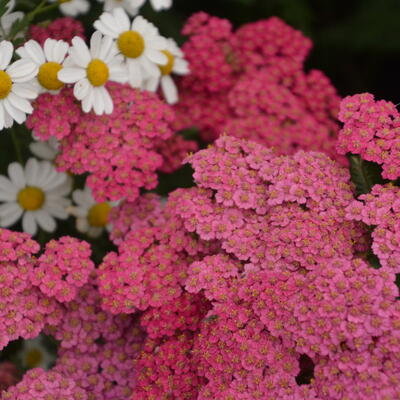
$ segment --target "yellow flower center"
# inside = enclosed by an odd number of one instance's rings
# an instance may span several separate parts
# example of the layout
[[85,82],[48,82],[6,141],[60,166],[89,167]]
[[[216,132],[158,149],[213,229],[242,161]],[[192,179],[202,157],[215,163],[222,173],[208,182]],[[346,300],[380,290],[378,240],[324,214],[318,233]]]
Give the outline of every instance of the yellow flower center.
[[9,75],[5,71],[1,70],[0,71],[0,99],[3,99],[7,97],[11,91],[12,87],[12,81]]
[[25,210],[30,211],[34,211],[42,207],[45,200],[45,195],[43,191],[39,188],[35,187],[28,187],[19,191],[17,199],[21,207]]
[[129,58],[137,58],[143,54],[145,47],[145,43],[143,38],[141,34],[135,31],[126,31],[121,34],[118,38],[117,43],[119,49],[123,55]]
[[26,355],[25,363],[28,368],[34,368],[39,366],[43,358],[42,352],[39,350],[34,348],[30,350],[29,351]]
[[39,69],[38,78],[39,83],[46,89],[51,90],[57,90],[61,89],[65,84],[59,80],[57,74],[62,68],[61,64],[54,62],[48,62],[41,65]]
[[161,71],[162,75],[169,75],[172,71],[174,64],[174,56],[167,50],[163,50],[162,52],[167,56],[168,60],[167,64],[163,66],[159,66],[159,67]]
[[90,82],[93,86],[101,86],[105,84],[108,80],[109,76],[109,69],[107,65],[102,61],[98,59],[93,59],[89,64],[87,68],[87,77]]
[[99,203],[92,206],[89,211],[88,214],[88,221],[91,226],[98,227],[103,227],[107,225],[108,224],[109,214],[111,207],[107,202],[102,202],[104,203]]

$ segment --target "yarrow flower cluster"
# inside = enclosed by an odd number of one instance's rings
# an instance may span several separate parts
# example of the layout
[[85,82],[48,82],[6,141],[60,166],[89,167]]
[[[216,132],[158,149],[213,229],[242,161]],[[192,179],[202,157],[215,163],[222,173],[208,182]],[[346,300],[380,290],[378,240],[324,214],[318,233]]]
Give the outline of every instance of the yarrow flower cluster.
[[77,387],[73,380],[64,377],[59,373],[51,371],[47,372],[40,368],[36,368],[29,371],[24,375],[23,380],[16,385],[12,387],[2,394],[2,399],[9,400],[32,400],[30,399],[46,400],[52,398],[61,400],[65,400],[69,399],[74,400],[87,400],[88,396],[87,392],[81,388]]
[[400,210],[400,188],[389,184],[387,185],[375,185],[372,189],[370,193],[359,196],[358,200],[354,200],[347,208],[346,218],[350,220],[361,221],[373,228],[372,235],[372,250],[379,259],[383,269],[396,273],[400,273],[400,226],[398,218]]
[[60,140],[60,153],[55,161],[59,169],[77,174],[90,173],[86,183],[91,188],[93,196],[98,202],[119,200],[123,197],[133,201],[139,194],[140,188],[153,189],[157,183],[156,171],[163,165],[163,159],[157,150],[159,145],[172,136],[171,122],[174,116],[169,106],[159,100],[155,94],[112,83],[107,86],[114,103],[114,110],[112,114],[100,117],[82,112],[74,100],[71,89],[65,88],[56,96],[49,94],[42,94],[36,102],[34,112],[27,122],[27,126],[33,130],[36,136],[45,141],[54,136]]
[[38,252],[40,246],[31,239],[27,234],[0,229],[1,248],[0,255],[0,292],[1,296],[0,307],[0,323],[1,327],[0,344],[0,349],[4,348],[8,343],[21,337],[27,339],[36,337],[44,327],[46,323],[58,323],[60,316],[60,310],[56,302],[42,294],[40,290],[32,285],[31,279],[35,263],[34,254]]
[[[146,310],[139,321],[149,336],[137,361],[138,379],[135,394],[144,399],[159,398],[162,392],[179,398],[213,399],[217,397],[263,399],[273,393],[276,398],[331,399],[351,398],[353,389],[359,398],[373,398],[372,392],[392,398],[398,395],[395,365],[400,344],[396,280],[392,271],[374,269],[355,255],[364,253],[368,245],[368,232],[361,222],[345,220],[354,198],[347,170],[322,154],[299,152],[292,156],[279,156],[257,144],[223,136],[213,146],[188,158],[193,167],[197,188],[178,190],[171,195],[163,210],[154,197],[140,198],[135,204],[123,203],[112,212],[118,231],[119,254],[110,253],[98,272],[104,308],[113,312],[133,313],[136,308]],[[188,255],[184,237],[195,232],[193,250]],[[178,340],[183,351],[177,355],[172,350]],[[174,263],[174,271],[164,260],[165,256]],[[185,235],[178,241],[173,238],[178,232]],[[181,383],[183,370],[188,378]]]
[[47,243],[45,251],[37,260],[37,264],[32,275],[32,283],[38,287],[45,294],[50,297],[54,297],[60,302],[66,302],[70,301],[76,297],[78,289],[88,282],[90,274],[94,269],[94,264],[90,259],[91,251],[88,243],[69,237],[62,237],[58,241],[52,240]]
[[83,24],[79,21],[73,18],[69,17],[62,18],[58,18],[53,21],[47,25],[44,26],[40,25],[30,25],[28,34],[29,38],[34,40],[38,42],[42,47],[47,39],[59,40],[63,40],[69,44],[71,44],[73,37],[80,37],[85,40],[85,30]]
[[179,129],[196,126],[205,140],[210,141],[227,131],[232,136],[254,140],[265,145],[275,147],[280,154],[292,154],[298,149],[322,151],[337,159],[334,147],[338,128],[336,117],[339,105],[339,99],[329,80],[321,71],[313,70],[307,73],[303,72],[303,65],[311,46],[311,41],[276,17],[267,20],[248,24],[233,32],[230,23],[226,20],[210,16],[204,13],[197,13],[189,19],[182,32],[190,37],[182,48],[190,64],[191,73],[180,81],[181,100],[176,106],[177,118],[175,126]]
[[376,101],[373,95],[368,93],[364,93],[346,97],[342,102],[340,108],[339,118],[344,124],[343,128],[340,132],[337,147],[338,152],[343,154],[347,153],[360,154],[364,160],[371,161],[382,165],[382,174],[383,178],[394,180],[400,177],[400,115],[395,105],[391,102],[383,100]]
[[[7,172],[0,176],[0,227],[13,227],[26,233],[0,228],[0,398],[12,400],[267,400],[392,400],[400,398],[400,307],[397,275],[400,263],[399,114],[392,102],[377,101],[368,93],[344,98],[337,122],[340,98],[322,71],[304,69],[312,42],[276,17],[232,29],[231,22],[202,13],[193,15],[182,31],[189,37],[181,50],[172,39],[163,38],[156,26],[138,14],[146,0],[99,0],[93,33],[88,42],[83,34],[89,27],[69,17],[28,27],[29,22],[54,9],[73,17],[90,11],[90,0],[45,0],[25,15],[14,11],[14,0],[0,4],[0,129],[11,128],[4,140],[14,144],[16,157],[3,154]],[[173,0],[149,0],[155,11],[169,8]],[[25,128],[13,128],[14,122],[25,123],[29,138],[18,136]],[[196,141],[185,139],[194,136],[193,126],[201,131]],[[37,158],[25,159],[28,148]],[[172,75],[182,75],[177,87]],[[88,235],[90,244],[79,237]]]

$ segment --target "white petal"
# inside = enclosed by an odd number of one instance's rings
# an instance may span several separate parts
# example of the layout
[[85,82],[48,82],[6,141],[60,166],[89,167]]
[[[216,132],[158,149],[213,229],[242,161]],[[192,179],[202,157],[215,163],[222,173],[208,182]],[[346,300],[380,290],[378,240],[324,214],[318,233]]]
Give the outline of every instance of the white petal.
[[86,73],[85,69],[76,67],[75,68],[71,67],[67,67],[69,68],[64,68],[59,71],[57,75],[59,80],[65,83],[74,83],[86,77]]
[[35,235],[37,231],[37,225],[34,217],[32,212],[30,210],[23,215],[22,223],[23,231],[32,235]]
[[113,81],[121,83],[126,83],[128,78],[128,72],[126,66],[122,65],[116,65],[118,66],[113,66],[109,68],[110,74],[110,80]]
[[95,31],[92,35],[90,41],[90,48],[91,58],[99,58],[100,50],[101,52],[102,42],[102,36],[101,32],[97,31]]
[[37,182],[37,178],[39,169],[39,165],[38,161],[34,158],[30,158],[27,162],[25,166],[25,176],[27,185],[34,186]]
[[4,129],[6,124],[5,123],[5,113],[4,106],[2,101],[0,101],[0,131]]
[[36,89],[32,84],[28,83],[14,83],[12,87],[12,92],[16,94],[17,96],[28,99],[34,99],[36,98],[38,94]]
[[[1,18],[1,25],[4,31],[8,33],[9,33],[13,24],[18,20],[22,20],[24,16],[24,12],[17,11],[12,13],[11,13],[2,17]],[[18,34],[17,37],[19,36]]]
[[13,47],[12,43],[8,41],[1,41],[0,44],[0,70],[5,70],[6,68],[9,64],[12,58],[14,48]]
[[176,86],[171,76],[170,75],[166,75],[161,78],[161,87],[166,100],[168,104],[174,104],[178,102],[178,94]]
[[137,61],[133,60],[128,60],[127,62],[129,81],[130,85],[135,88],[140,88],[142,83],[143,77],[142,79],[142,74],[140,66]]
[[146,56],[153,62],[159,65],[165,65],[168,63],[168,59],[166,55],[160,51],[151,49],[147,49],[146,52]]
[[53,232],[56,228],[56,223],[54,219],[49,213],[42,209],[35,212],[34,216],[39,226],[45,231],[49,232]]
[[27,100],[23,98],[18,96],[14,93],[12,92],[11,91],[7,97],[7,100],[16,108],[25,113],[30,114],[33,110],[31,103]]
[[173,71],[175,73],[179,75],[185,75],[189,73],[190,71],[189,67],[189,63],[185,60],[181,58],[175,58],[174,62]]
[[95,112],[97,115],[101,115],[104,113],[105,107],[103,96],[103,94],[101,90],[101,87],[95,87],[94,89],[93,87],[94,99],[94,106],[93,108]]
[[114,29],[111,29],[108,25],[103,22],[102,17],[99,17],[102,19],[100,20],[95,21],[94,26],[95,28],[103,34],[111,37],[115,39],[116,38],[117,38],[119,34],[119,30],[117,33]]
[[30,40],[26,42],[24,46],[26,51],[31,59],[38,65],[41,65],[46,62],[43,50],[39,43],[34,40]]
[[26,114],[22,111],[14,106],[8,99],[9,98],[5,98],[3,101],[4,106],[6,111],[18,124],[22,124],[26,119]]
[[[70,50],[75,50],[77,53],[77,55],[82,64],[77,64],[80,65],[85,66],[89,63],[91,59],[89,50],[84,40],[80,37],[75,36],[72,40],[73,48]],[[72,56],[72,51],[71,54]]]
[[91,85],[90,84],[88,80],[89,79],[84,78],[77,82],[74,86],[74,96],[79,100],[81,100],[86,97],[89,91]]
[[113,102],[111,97],[107,89],[104,86],[100,88],[102,94],[104,106],[104,112],[107,114],[111,114],[113,111]]
[[10,76],[14,82],[20,82],[18,83],[26,82],[33,78],[38,72],[38,67],[35,63],[28,59],[24,58],[16,61],[9,66],[6,71]]
[[87,96],[83,99],[82,100],[82,110],[86,113],[91,112],[89,111],[93,108],[94,100],[94,94],[93,87],[89,86],[89,88]]
[[23,169],[21,165],[17,162],[14,162],[8,165],[8,174],[12,182],[18,189],[22,189],[26,186],[26,182]]
[[3,176],[0,176],[0,201],[15,201],[17,197],[18,190],[16,186],[12,184],[10,180]]
[[113,15],[118,24],[118,26],[121,30],[122,32],[125,31],[129,30],[130,26],[130,20],[128,16],[125,11],[121,8],[117,8],[113,10]]
[[17,221],[21,216],[23,212],[22,208],[16,203],[14,201],[13,203],[9,203],[1,205],[0,208],[0,226],[4,227],[8,227],[12,225],[17,222]]

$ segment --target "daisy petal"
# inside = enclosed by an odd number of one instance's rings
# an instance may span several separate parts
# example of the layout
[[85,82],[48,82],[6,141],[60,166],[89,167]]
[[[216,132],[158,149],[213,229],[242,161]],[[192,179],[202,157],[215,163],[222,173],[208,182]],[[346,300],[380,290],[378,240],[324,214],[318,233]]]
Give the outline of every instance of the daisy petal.
[[13,202],[14,203],[9,203],[1,205],[0,208],[0,226],[4,227],[8,227],[14,225],[20,218],[23,212],[21,208],[17,203]]
[[175,84],[171,76],[170,75],[166,75],[161,78],[161,87],[166,100],[168,104],[174,104],[178,102],[178,92]]
[[35,235],[37,231],[37,225],[34,217],[33,212],[28,211],[23,215],[22,224],[23,231],[32,235]]
[[67,67],[69,68],[64,68],[59,71],[58,74],[58,79],[63,82],[66,83],[74,83],[81,80],[86,77],[86,72],[83,68],[73,67]]

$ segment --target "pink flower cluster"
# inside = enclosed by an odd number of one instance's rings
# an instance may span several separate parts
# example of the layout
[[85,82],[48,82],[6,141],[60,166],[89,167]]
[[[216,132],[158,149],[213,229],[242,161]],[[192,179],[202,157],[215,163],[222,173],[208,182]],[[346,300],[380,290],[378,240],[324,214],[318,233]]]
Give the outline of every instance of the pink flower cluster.
[[29,371],[24,375],[23,380],[16,385],[10,388],[5,392],[2,393],[2,400],[48,400],[52,399],[63,400],[88,400],[89,398],[85,390],[77,386],[73,380],[64,377],[58,373],[53,371],[47,372],[39,368],[36,368]]
[[60,302],[66,302],[70,301],[76,297],[78,289],[88,282],[90,274],[94,269],[94,263],[90,260],[91,250],[88,243],[71,237],[63,237],[58,240],[52,240],[46,244],[45,252],[39,258],[34,269],[32,276],[32,283],[39,288],[46,295],[50,297],[54,297]]
[[349,174],[345,169],[321,153],[307,153],[300,151],[293,156],[276,156],[269,150],[254,143],[223,136],[216,141],[214,147],[201,151],[188,158],[195,170],[194,176],[199,188],[194,188],[182,193],[178,206],[180,216],[184,219],[185,227],[189,232],[195,232],[204,240],[219,240],[225,251],[246,262],[246,268],[254,269],[293,269],[302,268],[311,269],[320,268],[321,262],[330,257],[352,257],[354,241],[362,250],[366,231],[359,222],[345,221],[345,209],[353,199]]
[[129,232],[133,231],[137,231],[143,228],[153,227],[162,223],[165,219],[162,209],[162,205],[160,197],[158,195],[151,193],[146,193],[138,198],[135,202],[130,202],[124,201],[117,207],[112,208],[109,218],[113,228],[110,234],[110,239],[117,245],[121,244]]
[[86,114],[81,111],[80,107],[75,101],[71,89],[65,88],[56,96],[49,94],[43,94],[36,100],[34,111],[27,121],[27,125],[40,139],[45,140],[53,136],[61,140],[60,153],[56,160],[59,170],[70,171],[76,174],[89,173],[87,183],[97,201],[116,200],[123,198],[134,200],[138,197],[141,188],[152,189],[158,184],[156,171],[166,165],[158,150],[159,145],[172,136],[171,124],[174,117],[173,111],[154,94],[111,82],[108,87],[114,103],[114,112],[110,115],[97,116],[92,113]]
[[[128,206],[122,205],[122,210],[132,208],[133,221],[130,225],[123,210],[120,216],[132,231],[125,234],[123,242],[119,242],[118,251],[107,254],[98,270],[98,281],[104,309],[113,313],[135,313],[138,309],[143,311],[151,307],[157,308],[168,305],[172,313],[174,308],[173,303],[182,295],[182,287],[186,277],[186,273],[189,263],[199,254],[205,254],[210,251],[209,246],[199,241],[186,232],[175,210],[177,206],[172,199],[162,211],[163,215],[159,218],[154,218],[161,213],[158,207],[154,207],[155,217],[147,219],[157,225],[137,228],[136,222],[138,217],[134,211],[135,205]],[[180,202],[179,192],[172,198]],[[140,201],[137,201],[138,209],[142,209]]]
[[83,24],[79,20],[69,17],[65,17],[56,19],[45,26],[41,25],[30,25],[28,35],[32,39],[38,41],[42,46],[48,37],[49,38],[57,40],[63,40],[70,43],[74,36],[78,36],[85,39],[84,28]]
[[136,363],[136,367],[140,372],[137,378],[137,385],[132,399],[140,400],[177,399],[187,400],[198,399],[197,394],[199,386],[204,382],[197,374],[197,366],[191,354],[193,343],[193,336],[189,333],[184,333],[171,337],[167,338],[163,341],[157,340],[147,339],[145,343],[142,351]]
[[125,400],[130,397],[135,381],[134,361],[137,357],[144,337],[133,317],[121,315],[114,316],[100,309],[101,301],[96,285],[92,282],[80,289],[78,297],[73,301],[63,305],[63,318],[61,322],[47,327],[46,332],[60,341],[57,363],[53,370],[74,381],[77,386],[82,388],[88,392],[88,400]]
[[[164,395],[185,399],[263,399],[271,397],[282,399],[354,399],[397,398],[398,392],[400,341],[399,307],[396,298],[398,293],[393,272],[385,268],[376,270],[360,257],[368,249],[369,233],[361,219],[348,218],[354,202],[353,190],[347,170],[323,154],[300,151],[290,156],[280,156],[256,143],[223,136],[212,146],[188,158],[193,167],[197,188],[176,190],[162,209],[154,195],[148,195],[149,208],[144,198],[121,204],[113,214],[118,231],[118,253],[109,253],[99,271],[99,287],[105,311],[131,313],[141,309],[140,324],[149,335],[136,364],[138,377],[132,398],[157,399]],[[385,193],[384,199],[372,206],[382,215],[396,208],[397,189]],[[362,201],[377,199],[373,193]],[[376,218],[365,209],[363,215]],[[383,220],[395,221],[395,214]]]
[[189,19],[182,32],[190,37],[183,47],[184,52],[191,65],[191,74],[181,79],[180,88],[180,101],[175,107],[177,115],[175,126],[179,129],[196,126],[200,131],[204,140],[211,141],[224,132],[237,137],[253,140],[268,146],[273,146],[280,154],[292,154],[298,149],[323,151],[337,158],[334,147],[338,127],[336,116],[339,106],[339,98],[326,76],[320,71],[303,72],[303,65],[311,46],[311,41],[276,17],[264,21],[248,24],[233,32],[229,22],[203,13],[197,13]]
[[354,200],[348,207],[346,217],[350,220],[361,221],[373,228],[372,235],[372,250],[379,259],[383,269],[396,273],[400,273],[400,225],[399,221],[400,207],[400,188],[391,184],[385,185],[375,185],[370,193],[359,196],[358,200]]
[[31,279],[35,263],[34,254],[38,252],[39,246],[29,235],[0,228],[0,241],[1,245],[0,256],[0,349],[4,348],[8,343],[21,337],[27,339],[36,337],[44,327],[46,323],[57,323],[61,315],[58,304],[53,300],[43,295],[39,289],[32,285]]
[[337,147],[338,152],[342,154],[349,153],[361,155],[362,159],[375,162],[381,165],[383,169],[382,176],[388,179],[394,180],[400,177],[400,115],[395,105],[391,102],[383,100],[375,101],[374,96],[368,93],[364,93],[346,97],[341,103],[340,108],[339,118],[344,124],[343,128],[340,132]]

